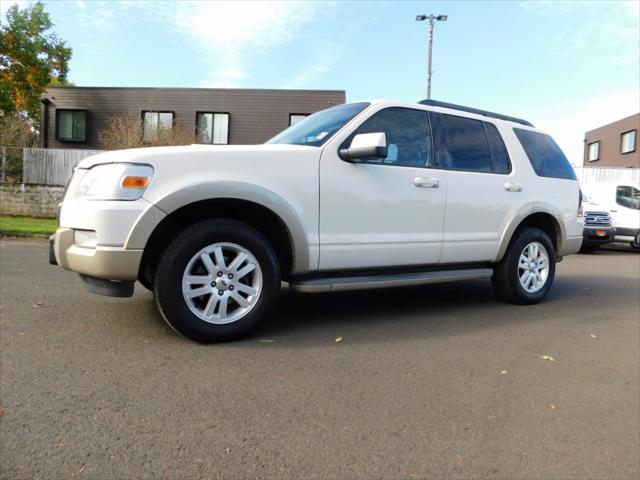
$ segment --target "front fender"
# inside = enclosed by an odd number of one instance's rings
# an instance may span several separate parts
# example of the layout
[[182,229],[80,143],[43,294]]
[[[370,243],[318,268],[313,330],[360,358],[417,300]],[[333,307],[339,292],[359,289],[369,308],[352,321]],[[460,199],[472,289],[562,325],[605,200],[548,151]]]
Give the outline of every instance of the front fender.
[[152,232],[164,217],[187,205],[205,200],[218,199],[236,199],[255,203],[267,208],[280,218],[288,231],[293,249],[293,273],[304,273],[317,267],[317,255],[313,254],[312,246],[300,220],[300,214],[287,202],[283,198],[264,188],[250,183],[224,180],[205,182],[182,188],[167,194],[155,202],[156,210],[150,210],[137,221],[127,240],[126,248],[143,248]]

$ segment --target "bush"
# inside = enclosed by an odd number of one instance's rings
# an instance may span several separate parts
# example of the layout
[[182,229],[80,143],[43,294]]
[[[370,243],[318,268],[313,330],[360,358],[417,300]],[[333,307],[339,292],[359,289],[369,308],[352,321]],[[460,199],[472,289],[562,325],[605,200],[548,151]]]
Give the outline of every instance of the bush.
[[170,128],[159,128],[157,132],[156,138],[151,141],[144,141],[142,121],[138,115],[132,114],[130,115],[122,115],[110,117],[107,121],[107,128],[101,132],[99,138],[103,148],[109,150],[132,148],[161,146],[184,145],[195,143],[195,133],[190,133],[180,128],[177,124]]

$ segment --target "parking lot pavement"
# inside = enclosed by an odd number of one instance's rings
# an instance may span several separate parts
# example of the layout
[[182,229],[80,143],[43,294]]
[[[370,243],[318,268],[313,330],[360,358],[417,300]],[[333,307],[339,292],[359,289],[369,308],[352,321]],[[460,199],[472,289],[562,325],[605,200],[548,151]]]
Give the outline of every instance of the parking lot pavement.
[[478,281],[407,289],[302,296],[286,292],[271,319],[253,338],[231,344],[202,346],[183,339],[167,327],[156,312],[151,294],[138,285],[133,299],[113,299],[86,294],[77,275],[47,264],[47,250],[44,241],[4,240],[0,243],[1,306],[0,341],[0,477],[4,479],[40,478],[169,479],[265,477],[270,478],[638,478],[640,442],[640,255],[623,249],[569,257],[559,265],[555,284],[545,303],[527,308],[497,302],[487,281]]

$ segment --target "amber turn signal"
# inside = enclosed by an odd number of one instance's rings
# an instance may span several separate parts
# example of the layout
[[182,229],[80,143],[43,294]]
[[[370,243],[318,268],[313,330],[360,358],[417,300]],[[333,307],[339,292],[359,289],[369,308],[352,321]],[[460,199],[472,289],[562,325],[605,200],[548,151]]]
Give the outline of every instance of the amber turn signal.
[[124,188],[139,189],[146,188],[149,182],[149,178],[144,176],[125,176],[122,182],[122,187]]

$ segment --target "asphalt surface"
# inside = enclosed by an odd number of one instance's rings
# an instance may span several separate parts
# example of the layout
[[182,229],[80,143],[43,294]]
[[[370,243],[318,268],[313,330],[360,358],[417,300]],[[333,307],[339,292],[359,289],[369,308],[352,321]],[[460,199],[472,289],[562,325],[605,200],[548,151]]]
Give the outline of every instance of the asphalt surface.
[[49,265],[44,241],[6,239],[0,242],[1,307],[0,336],[0,479],[98,478],[102,479],[289,478],[329,479],[380,478],[636,479],[640,477],[640,255],[623,249],[571,256],[559,265],[555,284],[545,303],[527,308],[504,304],[496,299],[487,280],[406,289],[303,296],[285,292],[273,316],[254,337],[232,344],[201,346],[176,335],[156,312],[151,294],[138,285],[132,299],[113,299],[86,294],[77,275]]

